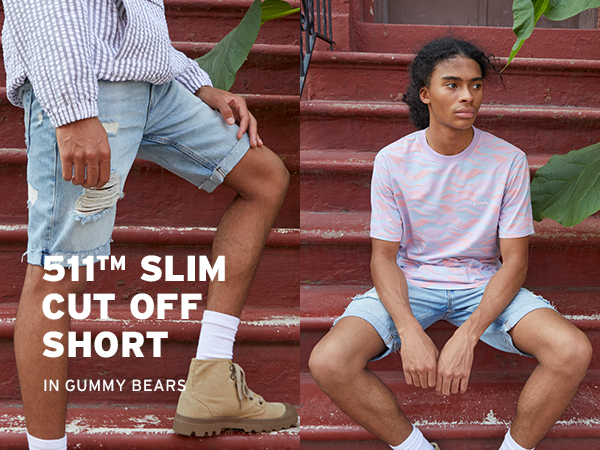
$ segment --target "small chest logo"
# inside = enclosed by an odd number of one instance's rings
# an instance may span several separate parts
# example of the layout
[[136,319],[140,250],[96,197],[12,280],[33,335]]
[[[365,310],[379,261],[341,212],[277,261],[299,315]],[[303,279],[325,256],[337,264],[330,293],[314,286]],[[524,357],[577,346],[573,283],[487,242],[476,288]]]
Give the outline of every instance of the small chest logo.
[[489,205],[490,204],[486,201],[473,201],[473,204],[479,206],[485,205]]

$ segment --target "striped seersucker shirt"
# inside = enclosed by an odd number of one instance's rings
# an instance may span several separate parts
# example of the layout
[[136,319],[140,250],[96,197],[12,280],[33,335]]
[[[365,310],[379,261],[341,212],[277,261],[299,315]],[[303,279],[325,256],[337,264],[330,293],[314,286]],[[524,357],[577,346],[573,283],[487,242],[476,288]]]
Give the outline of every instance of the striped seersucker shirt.
[[37,98],[55,127],[86,118],[97,116],[98,80],[118,81],[131,80],[162,84],[176,79],[193,93],[202,86],[211,84],[209,76],[194,62],[172,47],[168,32],[163,0],[3,0],[5,14],[2,41],[7,78],[7,97],[14,105],[23,107],[17,90],[27,79],[32,84]]

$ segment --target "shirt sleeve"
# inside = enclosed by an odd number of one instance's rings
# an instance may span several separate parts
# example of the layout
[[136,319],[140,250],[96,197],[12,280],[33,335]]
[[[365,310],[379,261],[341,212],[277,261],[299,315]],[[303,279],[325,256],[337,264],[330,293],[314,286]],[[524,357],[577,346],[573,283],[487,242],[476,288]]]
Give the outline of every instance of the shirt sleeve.
[[182,53],[174,49],[172,50],[178,54],[176,56],[179,60],[179,64],[183,65],[183,72],[175,79],[187,89],[193,93],[195,93],[200,87],[213,85],[207,72],[200,68],[196,61],[188,58]]
[[400,207],[396,197],[402,193],[394,193],[393,184],[392,184],[387,162],[381,153],[376,156],[371,185],[371,224],[370,237],[393,242],[401,242],[403,233],[403,223],[401,218]]
[[532,213],[532,208],[530,198],[530,176],[528,163],[524,152],[517,157],[510,169],[507,184],[505,188],[499,219],[499,238],[515,238],[528,236],[534,233]]
[[98,83],[90,59],[92,58],[90,29],[87,25],[88,15],[88,2],[84,0],[3,0],[5,15],[5,32],[9,33],[14,55],[21,63],[25,69],[26,75],[33,87],[36,97],[47,114],[53,126],[58,127],[68,123],[98,115],[97,101],[98,95]]

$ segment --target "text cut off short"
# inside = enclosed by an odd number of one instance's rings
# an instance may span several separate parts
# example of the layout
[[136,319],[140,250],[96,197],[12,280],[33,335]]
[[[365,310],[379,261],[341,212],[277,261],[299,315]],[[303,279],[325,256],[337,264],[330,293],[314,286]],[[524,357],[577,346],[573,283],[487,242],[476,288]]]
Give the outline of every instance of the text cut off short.
[[[408,294],[412,312],[424,330],[439,320],[445,320],[458,327],[464,323],[480,303],[485,287],[461,290],[442,290],[421,288],[409,284]],[[528,313],[537,309],[544,308],[554,309],[548,301],[522,287],[511,303],[484,332],[480,339],[487,344],[501,351],[527,356],[531,356],[520,351],[515,347],[508,332]],[[341,319],[349,316],[362,318],[374,327],[387,347],[385,352],[372,360],[378,360],[400,349],[401,344],[396,327],[391,317],[381,302],[374,287],[369,291],[354,298],[345,311],[335,322],[334,326]]]
[[111,179],[105,187],[113,185],[110,195],[102,195],[102,201],[98,202],[93,198],[101,192],[85,189],[63,180],[61,164],[54,128],[36,98],[30,84],[25,84],[20,91],[25,111],[25,121],[28,162],[27,174],[29,197],[29,213],[27,263],[44,266],[45,255],[61,255],[65,260],[77,254],[81,260],[90,255],[105,256],[110,254],[110,240],[116,215],[116,202],[122,195],[124,183],[136,157],[156,163],[208,192],[212,192],[251,147],[246,133],[239,141],[236,136],[239,129],[236,125],[228,126],[220,114],[209,107],[176,81],[159,86],[138,82],[109,82],[99,81],[99,118],[107,132],[111,153]]

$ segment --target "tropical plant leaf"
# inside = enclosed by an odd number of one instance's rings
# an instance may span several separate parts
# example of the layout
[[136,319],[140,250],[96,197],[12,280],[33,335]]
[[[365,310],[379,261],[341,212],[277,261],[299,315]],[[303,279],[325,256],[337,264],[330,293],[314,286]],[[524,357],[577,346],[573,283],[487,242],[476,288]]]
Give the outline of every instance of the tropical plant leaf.
[[553,155],[548,163],[538,170],[531,185],[531,192],[534,220],[541,221],[545,216],[552,219],[567,227],[576,225],[591,215],[600,210],[600,142],[582,149],[573,151],[565,155]]
[[235,76],[237,72],[246,59],[258,35],[261,23],[261,18],[262,12],[260,0],[254,0],[254,1],[242,19],[239,25],[222,39],[211,51],[196,60],[200,67],[208,73],[214,86],[220,89],[229,90],[235,81]]
[[586,10],[600,7],[600,0],[549,0],[549,5],[547,9],[543,14],[549,19],[555,21],[565,20],[566,19],[574,16]]
[[530,37],[534,29],[535,25],[541,16],[548,7],[550,0],[513,0],[513,19],[514,17],[513,30],[517,39],[513,46],[507,63],[503,70],[507,67],[522,47],[526,39]]
[[285,1],[281,0],[264,0],[261,5],[262,11],[261,24],[267,21],[283,17],[300,12],[300,8],[292,8],[290,4]]

